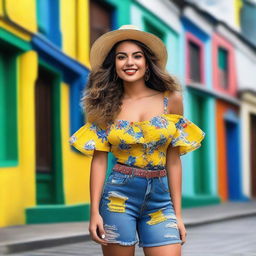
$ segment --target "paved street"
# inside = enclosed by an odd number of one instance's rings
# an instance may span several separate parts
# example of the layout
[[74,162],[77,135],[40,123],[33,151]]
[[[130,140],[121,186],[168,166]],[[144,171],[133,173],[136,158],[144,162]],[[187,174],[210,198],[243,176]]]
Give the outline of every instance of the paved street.
[[[223,222],[209,224],[187,228],[187,243],[182,246],[182,256],[252,256],[256,256],[256,216],[248,217],[231,220],[221,221]],[[100,246],[94,242],[89,241],[87,242],[70,244],[62,246],[48,248],[15,254],[10,254],[8,255],[25,256],[54,256],[67,255],[74,256],[78,255],[89,256],[98,256],[102,255]],[[144,255],[142,249],[136,246],[136,256],[140,256]]]

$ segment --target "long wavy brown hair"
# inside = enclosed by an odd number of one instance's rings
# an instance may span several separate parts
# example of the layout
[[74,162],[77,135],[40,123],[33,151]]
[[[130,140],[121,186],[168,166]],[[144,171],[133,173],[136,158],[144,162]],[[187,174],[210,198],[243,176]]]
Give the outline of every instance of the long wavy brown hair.
[[157,59],[155,55],[151,50],[151,49],[141,42],[136,40],[123,40],[118,42],[112,47],[100,68],[91,71],[81,99],[81,105],[86,116],[86,122],[93,122],[100,126],[105,127],[116,119],[121,109],[123,93],[124,93],[123,81],[117,76],[115,68],[115,54],[117,46],[122,42],[127,41],[133,42],[141,48],[144,53],[149,70],[150,78],[144,83],[150,88],[162,92],[166,90],[175,91],[183,91],[177,79],[177,78],[163,70],[157,65]]

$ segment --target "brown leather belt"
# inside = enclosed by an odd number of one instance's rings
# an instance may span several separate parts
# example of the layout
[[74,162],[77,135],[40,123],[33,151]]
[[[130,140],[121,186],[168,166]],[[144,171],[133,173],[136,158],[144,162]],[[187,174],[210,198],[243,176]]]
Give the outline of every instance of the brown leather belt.
[[126,174],[132,174],[136,176],[149,178],[160,177],[166,176],[166,169],[156,170],[147,170],[139,168],[132,166],[128,166],[123,164],[119,164],[118,162],[114,165],[113,170],[116,171]]

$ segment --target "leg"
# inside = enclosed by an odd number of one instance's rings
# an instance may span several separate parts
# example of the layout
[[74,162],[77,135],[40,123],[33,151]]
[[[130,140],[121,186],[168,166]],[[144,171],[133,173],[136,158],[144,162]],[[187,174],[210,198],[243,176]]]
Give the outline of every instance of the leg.
[[[138,233],[140,242],[138,247],[143,247],[145,253],[152,253],[148,255],[157,255],[153,252],[161,250],[161,256],[164,255],[164,251],[166,251],[171,255],[179,256],[182,241],[180,235],[178,227],[175,213],[171,199],[167,189],[167,178],[165,177],[162,179],[154,179],[150,195],[149,196],[146,201],[146,207],[142,210],[141,215],[138,222]],[[150,248],[149,250],[144,247]]]
[[102,247],[102,251],[104,256],[134,256],[135,250],[135,245],[131,246],[124,246],[116,244],[112,244],[110,243],[106,246],[100,246]]
[[175,244],[176,246],[181,244],[180,234],[178,228],[177,223],[176,216],[172,208],[165,208],[155,209],[151,212],[145,211],[143,216],[140,219],[138,223],[138,233],[140,242],[139,247],[156,247]]
[[158,255],[165,256],[181,256],[181,244],[169,244],[167,245],[151,247],[143,247],[144,252],[145,256],[160,256]]
[[130,201],[128,197],[124,193],[120,192],[122,190],[116,186],[114,190],[110,190],[106,191],[101,201],[100,206],[100,213],[103,219],[103,224],[105,232],[105,239],[108,244],[107,246],[102,246],[103,255],[112,256],[117,256],[121,255],[128,256],[133,256],[135,249],[135,245],[138,241],[136,235],[136,217],[132,213],[130,205]]
[[[104,256],[134,256],[135,250],[135,245],[138,241],[136,234],[137,219],[143,198],[144,200],[143,184],[145,188],[145,180],[139,178],[131,177],[128,178],[128,175],[114,172],[108,178],[103,194],[100,205],[100,213],[103,219],[105,233],[106,235],[107,246],[102,246],[102,251]],[[139,191],[137,187],[141,188]]]

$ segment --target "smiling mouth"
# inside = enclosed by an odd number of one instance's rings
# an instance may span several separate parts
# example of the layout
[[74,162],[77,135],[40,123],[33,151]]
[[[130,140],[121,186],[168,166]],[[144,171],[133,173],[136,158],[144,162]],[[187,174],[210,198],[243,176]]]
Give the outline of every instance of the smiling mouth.
[[132,75],[136,73],[138,71],[134,69],[128,69],[123,71],[125,72],[125,73],[129,75]]

